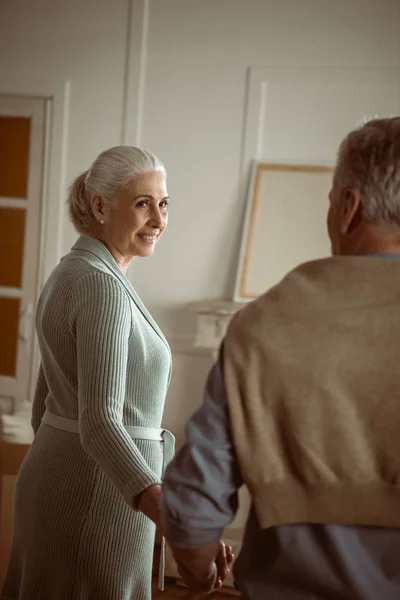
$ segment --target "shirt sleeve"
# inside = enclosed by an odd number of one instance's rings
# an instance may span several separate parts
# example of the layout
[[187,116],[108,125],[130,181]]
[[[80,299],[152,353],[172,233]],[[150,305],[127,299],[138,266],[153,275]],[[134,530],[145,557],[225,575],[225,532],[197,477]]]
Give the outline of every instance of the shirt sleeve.
[[35,393],[32,406],[32,414],[31,423],[33,431],[35,436],[40,426],[42,418],[45,411],[45,401],[47,397],[49,390],[43,368],[42,363],[40,365],[37,381]]
[[125,430],[123,423],[123,412],[126,390],[126,381],[129,341],[132,331],[132,313],[127,295],[118,282],[111,276],[97,272],[79,279],[75,286],[73,297],[73,307],[77,354],[79,417],[81,441],[84,448],[106,473],[114,484],[121,492],[129,505],[134,508],[136,496],[150,485],[161,482],[158,476],[151,470],[134,442]]
[[233,446],[229,423],[225,389],[219,360],[212,369],[208,378],[202,406],[188,422],[185,429],[186,443],[168,467],[163,485],[162,520],[166,536],[174,546],[184,548],[201,548],[215,543],[220,539],[223,529],[234,519],[238,506],[238,490],[243,483]]

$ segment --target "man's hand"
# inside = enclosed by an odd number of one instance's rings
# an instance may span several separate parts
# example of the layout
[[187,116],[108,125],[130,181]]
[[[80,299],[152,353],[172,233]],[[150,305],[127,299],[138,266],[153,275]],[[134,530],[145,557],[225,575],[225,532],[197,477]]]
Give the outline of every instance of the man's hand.
[[178,572],[180,576],[189,589],[195,593],[205,595],[212,593],[216,587],[222,587],[217,585],[218,576],[217,569],[215,562],[210,565],[211,566],[209,576],[208,578],[201,580],[198,579],[182,565],[182,563],[178,562]]
[[178,566],[178,571],[184,582],[193,592],[200,594],[209,594],[214,590],[220,588],[225,580],[229,573],[229,566],[233,560],[232,547],[226,546],[221,539],[217,544],[206,548],[196,549],[183,549],[173,548],[174,556]]
[[233,561],[234,557],[231,546],[227,545],[220,539],[218,551],[215,561],[216,566],[217,570],[217,580],[215,586],[217,588],[222,587],[223,582],[225,581],[228,576],[229,572],[229,567]]

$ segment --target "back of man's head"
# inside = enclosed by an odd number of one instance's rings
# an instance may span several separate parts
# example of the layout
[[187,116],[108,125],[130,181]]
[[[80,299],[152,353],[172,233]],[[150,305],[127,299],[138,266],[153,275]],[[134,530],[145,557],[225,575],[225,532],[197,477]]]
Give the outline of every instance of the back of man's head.
[[338,189],[355,188],[359,191],[363,209],[363,215],[366,220],[378,222],[395,222],[400,225],[400,116],[395,118],[375,119],[368,122],[358,129],[350,133],[343,141],[339,150],[334,182]]
[[343,253],[359,253],[369,249],[370,244],[372,252],[377,238],[388,239],[388,235],[395,233],[398,237],[400,232],[400,117],[371,120],[349,134],[340,145],[331,195],[330,233],[334,252]]

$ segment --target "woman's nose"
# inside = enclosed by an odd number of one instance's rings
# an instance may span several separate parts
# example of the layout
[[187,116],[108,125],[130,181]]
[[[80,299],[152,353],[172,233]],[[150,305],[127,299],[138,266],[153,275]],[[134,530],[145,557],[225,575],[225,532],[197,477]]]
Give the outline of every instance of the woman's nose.
[[161,212],[157,209],[155,209],[152,213],[150,219],[150,224],[154,227],[161,229],[163,228],[164,222]]

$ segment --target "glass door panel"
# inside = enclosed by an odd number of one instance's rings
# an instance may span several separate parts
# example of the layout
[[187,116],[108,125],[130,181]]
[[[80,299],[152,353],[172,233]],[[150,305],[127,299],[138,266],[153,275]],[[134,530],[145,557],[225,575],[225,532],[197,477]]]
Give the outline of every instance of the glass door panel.
[[0,196],[8,198],[26,198],[28,186],[30,140],[31,118],[8,116],[0,116]]
[[15,208],[5,208],[0,206],[0,286],[5,287],[20,288],[22,284],[23,254],[24,248],[25,232],[26,210]]

